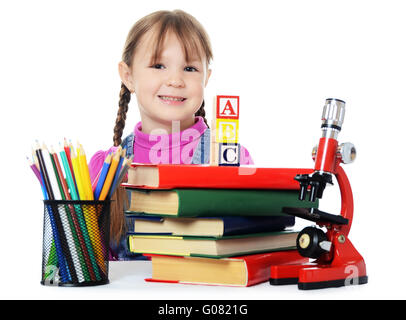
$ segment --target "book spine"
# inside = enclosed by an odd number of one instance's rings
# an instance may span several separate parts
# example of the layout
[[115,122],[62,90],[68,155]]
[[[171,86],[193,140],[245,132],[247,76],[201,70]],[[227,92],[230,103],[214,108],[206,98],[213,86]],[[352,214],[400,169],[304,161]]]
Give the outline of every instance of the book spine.
[[157,165],[159,172],[159,188],[152,188],[144,186],[139,188],[162,189],[185,188],[242,189],[240,188],[251,189],[269,189],[298,190],[300,186],[298,182],[293,179],[298,174],[309,174],[313,172],[313,169],[301,168],[266,168],[244,167],[230,167],[187,165],[163,165]]
[[205,216],[209,217],[216,216],[288,216],[282,213],[282,207],[302,207],[300,208],[318,207],[318,202],[299,201],[297,191],[287,190],[249,190],[240,189],[236,190],[232,189],[174,189],[178,194],[179,200],[178,217],[200,217]]
[[223,236],[229,236],[242,234],[259,233],[266,232],[281,231],[288,227],[294,226],[295,220],[295,216],[274,216],[272,217],[224,217],[222,218],[224,226]]

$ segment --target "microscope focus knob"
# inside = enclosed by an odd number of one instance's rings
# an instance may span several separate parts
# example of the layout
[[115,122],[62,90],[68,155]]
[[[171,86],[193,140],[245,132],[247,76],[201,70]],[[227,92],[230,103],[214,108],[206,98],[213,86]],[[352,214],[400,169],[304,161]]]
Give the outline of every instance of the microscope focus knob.
[[330,251],[330,246],[327,240],[327,237],[323,230],[315,227],[306,227],[299,233],[296,242],[297,249],[302,256],[316,259],[320,257],[324,253]]
[[340,144],[337,150],[338,157],[342,158],[341,159],[341,162],[345,164],[351,163],[355,160],[356,156],[356,149],[354,145],[351,143],[348,142]]
[[313,147],[312,152],[312,157],[313,161],[315,161],[317,156],[318,145],[317,145]]

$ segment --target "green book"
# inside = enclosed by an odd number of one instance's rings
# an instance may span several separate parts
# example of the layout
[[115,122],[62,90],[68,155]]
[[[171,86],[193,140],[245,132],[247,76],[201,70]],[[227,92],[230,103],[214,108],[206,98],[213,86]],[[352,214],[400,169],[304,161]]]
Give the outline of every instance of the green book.
[[128,245],[130,252],[139,253],[184,256],[206,257],[213,258],[222,258],[263,252],[267,252],[296,249],[296,239],[299,232],[286,231],[282,232],[261,233],[235,236],[213,237],[174,236],[140,235],[128,235]]
[[130,206],[127,212],[148,215],[187,217],[245,216],[282,216],[282,207],[318,208],[318,202],[302,201],[298,200],[298,190],[248,189],[182,189],[160,190],[130,189],[131,197]]

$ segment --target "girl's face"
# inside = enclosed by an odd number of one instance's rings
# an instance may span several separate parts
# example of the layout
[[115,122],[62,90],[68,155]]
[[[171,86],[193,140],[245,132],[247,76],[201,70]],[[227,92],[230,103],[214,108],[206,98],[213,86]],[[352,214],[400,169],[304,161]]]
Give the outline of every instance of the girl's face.
[[[150,31],[142,37],[134,55],[132,66],[128,71],[127,77],[124,77],[128,84],[127,88],[136,94],[140,111],[142,123],[149,123],[156,127],[160,124],[164,128],[168,128],[174,120],[180,121],[181,131],[184,124],[190,125],[194,123],[194,115],[200,107],[203,101],[204,95],[204,89],[210,76],[211,70],[207,69],[206,59],[193,55],[186,61],[182,45],[177,37],[174,33],[169,31],[164,39],[161,56],[156,63],[151,63],[153,52],[153,37]],[[204,58],[204,53],[200,55]]]

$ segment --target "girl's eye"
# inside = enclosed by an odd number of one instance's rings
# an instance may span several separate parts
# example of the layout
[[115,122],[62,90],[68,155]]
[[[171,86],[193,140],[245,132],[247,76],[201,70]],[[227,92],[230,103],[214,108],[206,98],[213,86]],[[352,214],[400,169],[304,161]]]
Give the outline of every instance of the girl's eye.
[[188,72],[194,72],[199,71],[194,67],[190,66],[186,66],[184,70]]
[[156,64],[152,66],[152,68],[159,69],[164,69],[164,66],[161,64]]

